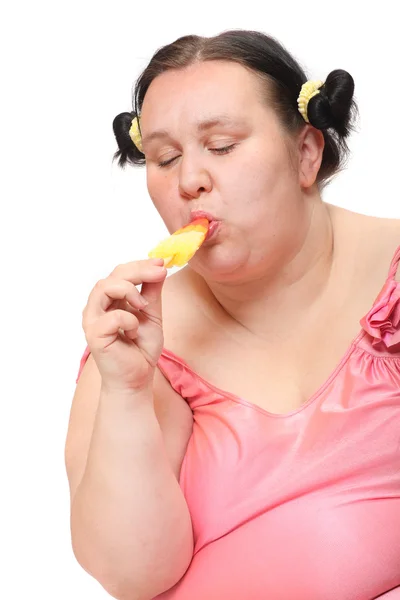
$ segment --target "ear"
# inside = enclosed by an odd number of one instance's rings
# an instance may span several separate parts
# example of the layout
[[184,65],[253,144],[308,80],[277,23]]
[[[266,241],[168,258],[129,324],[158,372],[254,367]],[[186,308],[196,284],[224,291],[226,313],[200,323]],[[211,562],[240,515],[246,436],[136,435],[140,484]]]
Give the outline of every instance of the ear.
[[325,143],[322,132],[310,125],[306,125],[300,134],[298,146],[299,166],[298,175],[299,173],[299,182],[302,188],[309,188],[315,183],[322,160],[323,151]]

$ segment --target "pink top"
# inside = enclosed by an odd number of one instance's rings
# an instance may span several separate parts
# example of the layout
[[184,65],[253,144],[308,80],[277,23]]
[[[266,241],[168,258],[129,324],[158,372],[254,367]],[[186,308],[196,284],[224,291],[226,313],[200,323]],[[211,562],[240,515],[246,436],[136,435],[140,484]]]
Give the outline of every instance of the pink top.
[[[243,399],[215,387],[197,374],[179,357],[164,348],[158,366],[175,390],[187,401],[193,413],[194,425],[182,466],[180,484],[191,513],[195,543],[193,560],[183,578],[170,590],[156,597],[165,600],[370,600],[382,595],[387,600],[400,599],[400,284],[395,279],[400,253],[400,246],[394,256],[386,283],[370,311],[361,321],[362,329],[330,377],[310,399],[296,410],[282,415],[271,413]],[[78,377],[89,353],[87,348],[81,362]]]

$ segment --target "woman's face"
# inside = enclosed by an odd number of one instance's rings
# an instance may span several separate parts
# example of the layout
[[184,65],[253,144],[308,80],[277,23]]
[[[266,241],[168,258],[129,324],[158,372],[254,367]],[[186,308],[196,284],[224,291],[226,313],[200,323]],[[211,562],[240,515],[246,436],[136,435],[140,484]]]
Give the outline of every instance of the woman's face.
[[[219,222],[216,232],[200,249],[190,263],[193,268],[204,275],[225,278],[245,269],[253,276],[271,266],[271,261],[299,239],[307,224],[299,175],[298,155],[292,141],[282,128],[273,110],[263,101],[261,84],[253,74],[239,64],[226,61],[200,62],[182,70],[167,71],[154,80],[147,91],[142,108],[141,127],[146,164],[148,190],[154,204],[170,233],[190,222],[192,211],[201,210],[212,214]],[[294,152],[289,155],[289,146]]]

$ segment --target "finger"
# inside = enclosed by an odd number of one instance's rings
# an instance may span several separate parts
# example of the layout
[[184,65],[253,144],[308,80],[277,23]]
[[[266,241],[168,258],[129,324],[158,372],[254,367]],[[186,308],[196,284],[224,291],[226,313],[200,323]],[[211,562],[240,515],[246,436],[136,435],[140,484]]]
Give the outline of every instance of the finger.
[[91,325],[85,332],[87,342],[92,350],[96,350],[103,349],[113,343],[118,335],[120,329],[125,332],[129,332],[131,340],[139,326],[139,321],[135,315],[126,311],[118,309],[105,314]]
[[107,279],[98,281],[89,297],[88,304],[84,311],[92,320],[101,317],[107,311],[111,309],[123,307],[125,298],[129,298],[130,305],[138,309],[143,308],[144,304],[141,300],[141,295],[138,289],[131,282],[114,278],[110,276]]
[[[118,306],[118,300],[122,301],[126,294],[132,290],[131,296],[135,294],[133,287],[145,281],[150,282],[163,280],[166,276],[167,272],[163,265],[163,259],[149,259],[145,261],[138,261],[119,266],[114,269],[113,274],[108,277],[97,282],[90,294],[86,305],[83,311],[83,326],[86,327],[85,323],[90,322],[100,317],[109,309],[112,304]],[[115,288],[114,285],[116,281],[120,282]],[[132,303],[136,306],[136,301]],[[121,283],[126,281],[127,284]]]
[[119,307],[120,301],[124,299],[127,293],[129,293],[131,284],[120,280],[114,280],[108,277],[107,279],[99,280],[95,285],[89,296],[87,304],[83,311],[83,323],[85,328],[85,323],[89,323],[99,318],[109,309]]
[[121,308],[125,309],[128,301],[130,306],[138,310],[139,310],[148,304],[135,285],[128,281],[122,280],[114,280],[110,277],[105,281],[109,283],[103,285],[103,294],[100,295],[100,309],[104,312],[111,309],[117,308]]
[[127,298],[124,298],[120,300],[114,300],[110,306],[107,312],[117,309],[120,309],[125,310],[134,314],[137,316],[140,310],[143,310],[144,307],[140,306],[139,308],[134,307],[125,299]]
[[162,320],[162,289],[165,281],[165,277],[164,280],[160,282],[152,283],[147,282],[142,284],[141,292],[142,296],[150,303],[141,311],[146,315],[150,316],[157,319],[161,324]]
[[119,265],[114,269],[110,275],[110,277],[114,277],[118,279],[123,279],[129,281],[135,285],[138,285],[145,281],[149,281],[150,282],[159,280],[165,270],[163,259],[149,259],[142,261],[135,261]]

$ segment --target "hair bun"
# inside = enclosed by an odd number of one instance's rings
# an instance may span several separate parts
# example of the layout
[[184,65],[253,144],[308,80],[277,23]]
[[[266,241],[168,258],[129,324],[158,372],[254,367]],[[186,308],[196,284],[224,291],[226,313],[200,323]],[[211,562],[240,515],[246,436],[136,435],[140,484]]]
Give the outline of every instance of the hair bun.
[[330,72],[319,93],[311,99],[309,104],[308,115],[311,124],[317,128],[322,129],[332,128],[343,138],[347,137],[352,129],[352,121],[355,116],[356,108],[353,98],[355,86],[353,77],[345,70],[338,69]]
[[132,164],[144,163],[145,161],[144,156],[137,148],[130,137],[129,132],[132,122],[136,115],[136,112],[124,112],[119,114],[114,118],[112,126],[119,150],[114,155],[114,160],[119,159],[118,164],[123,167],[128,162]]

